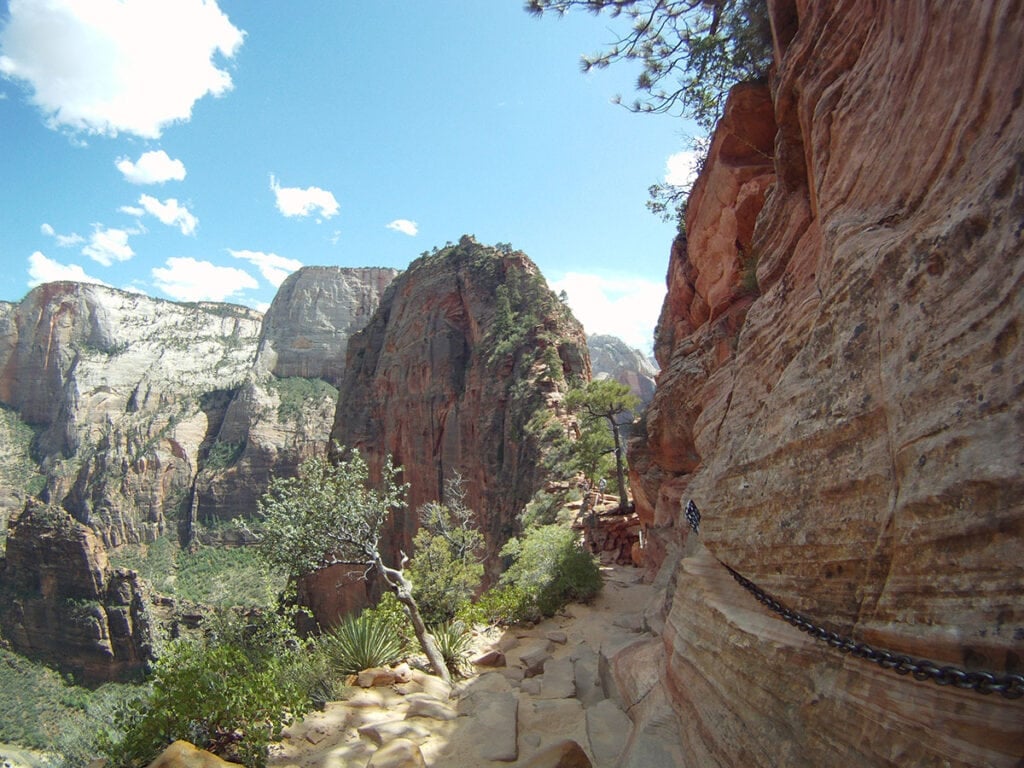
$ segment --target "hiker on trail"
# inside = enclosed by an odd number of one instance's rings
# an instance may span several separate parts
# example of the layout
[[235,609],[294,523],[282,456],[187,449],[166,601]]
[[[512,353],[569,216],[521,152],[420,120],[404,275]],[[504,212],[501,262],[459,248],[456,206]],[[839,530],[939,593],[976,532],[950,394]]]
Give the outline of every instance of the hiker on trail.
[[598,483],[599,495],[599,503],[604,503],[604,498],[605,490],[607,486],[607,482],[605,478],[601,478]]

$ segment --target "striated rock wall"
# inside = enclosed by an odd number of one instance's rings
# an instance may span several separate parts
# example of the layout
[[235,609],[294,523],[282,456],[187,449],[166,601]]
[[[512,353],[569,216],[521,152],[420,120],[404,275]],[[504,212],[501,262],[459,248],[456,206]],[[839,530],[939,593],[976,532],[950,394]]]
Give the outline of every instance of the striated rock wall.
[[264,319],[257,358],[257,369],[271,373],[279,378],[297,377],[322,379],[336,387],[340,386],[345,370],[345,343],[349,336],[365,327],[380,301],[380,297],[399,271],[387,268],[304,267],[289,276],[281,285]]
[[[1024,11],[1018,3],[816,3],[770,1],[777,59],[770,91],[744,87],[733,94],[688,209],[686,240],[673,247],[656,351],[662,370],[647,419],[649,440],[632,448],[633,488],[665,602],[650,618],[662,631],[664,676],[693,765],[1017,765],[1024,750],[1024,701],[916,682],[814,642],[760,607],[716,562],[725,562],[793,608],[859,641],[971,670],[1020,673],[1024,617],[1024,347],[1024,262],[1020,259],[1024,214],[1024,64],[1017,52],[1024,35]],[[703,513],[699,539],[686,532],[680,503],[693,498]]]
[[418,525],[416,510],[424,503],[441,498],[444,481],[458,471],[465,482],[467,504],[475,511],[486,540],[490,562],[497,568],[497,551],[516,531],[518,513],[545,481],[541,461],[545,448],[535,415],[556,415],[568,380],[589,380],[590,370],[584,331],[565,306],[551,292],[536,267],[523,252],[485,247],[466,235],[458,244],[417,260],[389,286],[370,325],[350,339],[346,372],[331,438],[366,455],[373,472],[378,472],[387,453],[404,469],[404,480],[410,484],[408,514],[392,520],[391,550],[408,549]]
[[0,561],[0,621],[5,639],[15,650],[74,673],[87,683],[130,677],[140,672],[153,657],[149,597],[134,571],[110,568],[102,541],[89,529],[59,509],[31,500],[24,511],[12,521],[7,538],[6,558]]

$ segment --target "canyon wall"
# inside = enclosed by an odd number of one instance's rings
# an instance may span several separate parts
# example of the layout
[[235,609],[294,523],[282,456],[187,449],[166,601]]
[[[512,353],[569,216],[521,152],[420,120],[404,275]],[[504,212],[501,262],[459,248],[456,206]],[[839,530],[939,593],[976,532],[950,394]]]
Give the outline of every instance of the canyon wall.
[[232,397],[197,481],[194,515],[199,524],[209,524],[251,514],[273,475],[293,476],[300,461],[326,451],[344,370],[348,338],[367,324],[379,304],[382,293],[399,271],[383,268],[303,267],[284,280],[264,318],[253,369]]
[[467,505],[474,510],[485,537],[491,568],[499,568],[498,550],[517,530],[517,514],[545,482],[543,429],[547,418],[557,418],[567,382],[590,380],[590,368],[584,332],[567,307],[554,296],[534,264],[521,251],[483,246],[467,235],[460,242],[414,261],[387,289],[375,317],[349,342],[346,377],[342,387],[331,438],[366,455],[372,472],[378,472],[388,453],[403,470],[403,479],[410,484],[408,513],[391,518],[389,548],[394,557],[401,548],[407,552],[418,525],[417,509],[425,503],[441,498],[444,482],[458,472],[464,481]]
[[[899,675],[802,634],[757,603],[724,569],[726,564],[793,609],[858,642],[971,671],[1020,674],[1024,616],[1024,369],[1021,234],[1024,229],[1024,63],[1019,54],[1024,12],[1019,3],[822,3],[769,1],[777,57],[770,87],[742,86],[734,90],[687,209],[686,234],[672,247],[666,300],[655,342],[661,373],[647,419],[647,439],[631,445],[632,480],[654,577],[665,598],[647,617],[660,636],[661,695],[672,707],[683,747],[693,765],[1018,765],[1024,750],[1024,702]],[[637,734],[656,726],[667,710],[636,701]],[[688,529],[682,509],[691,498],[702,514],[698,536]]]
[[31,451],[45,480],[44,497],[64,506],[76,519],[94,529],[107,546],[150,541],[166,532],[168,520],[187,508],[200,452],[219,426],[230,391],[239,386],[253,365],[261,315],[243,307],[218,304],[178,304],[101,286],[61,282],[36,287],[0,321],[0,402],[32,429]]

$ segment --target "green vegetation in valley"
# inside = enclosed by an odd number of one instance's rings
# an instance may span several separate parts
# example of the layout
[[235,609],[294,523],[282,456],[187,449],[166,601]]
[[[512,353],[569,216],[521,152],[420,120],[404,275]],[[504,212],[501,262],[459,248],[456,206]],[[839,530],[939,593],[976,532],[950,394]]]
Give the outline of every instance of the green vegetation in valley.
[[149,545],[123,547],[110,553],[109,558],[112,566],[135,569],[158,593],[176,596],[189,601],[217,607],[247,606],[268,608],[274,604],[275,597],[284,586],[285,578],[269,570],[263,560],[252,547],[225,548],[200,546],[192,551],[183,551],[172,537],[161,537]]
[[109,683],[93,690],[70,684],[59,673],[0,647],[0,690],[5,692],[0,698],[0,742],[17,744],[58,755],[55,766],[85,766],[96,754],[93,738],[103,725],[109,723],[118,707],[140,695],[141,689],[136,685]]

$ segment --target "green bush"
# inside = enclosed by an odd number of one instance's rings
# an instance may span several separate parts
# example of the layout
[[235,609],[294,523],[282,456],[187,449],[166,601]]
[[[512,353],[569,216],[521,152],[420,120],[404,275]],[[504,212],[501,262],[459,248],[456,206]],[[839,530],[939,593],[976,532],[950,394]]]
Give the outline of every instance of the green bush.
[[463,606],[458,613],[458,619],[470,625],[482,624],[489,625],[512,625],[539,620],[541,616],[537,607],[526,591],[514,584],[509,584],[490,589],[482,594],[474,603]]
[[459,675],[463,673],[467,665],[467,658],[471,649],[473,636],[463,621],[456,620],[433,626],[430,630],[447,667],[453,675]]
[[502,586],[514,585],[522,591],[528,604],[543,616],[551,616],[571,601],[586,602],[601,590],[602,580],[597,561],[583,546],[575,532],[569,527],[556,524],[535,527],[528,530],[522,539],[513,539],[503,548],[501,554],[512,558],[512,564],[499,580]]
[[461,607],[469,602],[481,583],[484,569],[478,553],[483,549],[483,536],[473,521],[473,512],[464,505],[464,491],[460,477],[447,483],[446,494],[448,504],[430,503],[420,509],[421,527],[414,537],[414,558],[408,565],[407,574],[413,585],[414,595],[424,622],[430,625],[439,625],[451,621]]
[[405,650],[402,638],[393,634],[389,621],[381,619],[379,614],[364,612],[357,617],[348,616],[336,627],[321,637],[319,645],[335,671],[342,674],[356,674],[364,669],[389,665],[401,659]]
[[239,757],[247,766],[264,766],[269,743],[280,738],[282,728],[309,708],[307,647],[292,634],[287,616],[251,614],[212,622],[212,632],[197,640],[180,639],[172,642],[156,664],[149,694],[141,703],[126,703],[114,715],[114,730],[101,735],[101,746],[112,768],[125,768],[150,762],[170,742],[182,738],[214,753]]

